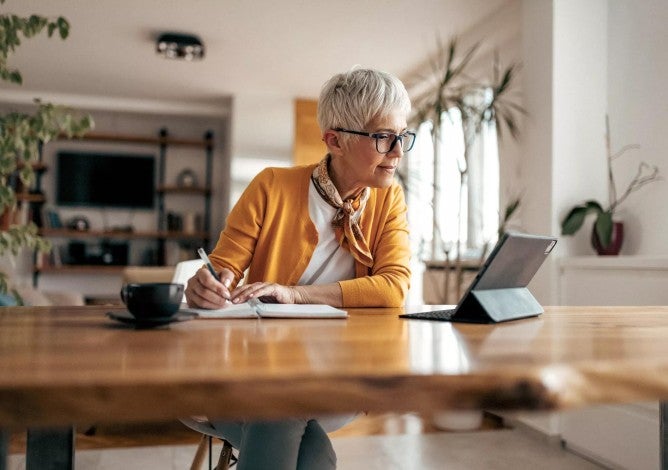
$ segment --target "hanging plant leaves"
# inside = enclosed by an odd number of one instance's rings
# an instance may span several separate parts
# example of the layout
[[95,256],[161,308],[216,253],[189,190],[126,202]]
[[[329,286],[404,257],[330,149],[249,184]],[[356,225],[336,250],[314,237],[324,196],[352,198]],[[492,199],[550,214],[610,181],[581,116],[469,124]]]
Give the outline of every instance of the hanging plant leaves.
[[[13,180],[14,185],[20,180],[24,188],[30,187],[34,179],[33,163],[38,159],[39,145],[62,135],[70,137],[79,136],[94,127],[91,116],[75,117],[68,108],[46,103],[35,100],[37,110],[32,114],[12,112],[0,117],[0,215],[8,215],[7,220],[11,219],[11,212],[16,208],[16,194],[9,182]],[[22,38],[29,39],[45,31],[50,38],[57,30],[61,39],[68,38],[70,26],[68,21],[62,17],[53,20],[37,15],[26,17],[8,14],[0,16],[0,79],[20,85],[23,81],[19,70],[8,68],[7,59],[21,44]],[[25,225],[10,224],[7,228],[0,229],[0,256],[9,253],[16,255],[26,248],[41,251],[50,251],[50,242],[39,237],[37,228],[32,222]],[[0,271],[0,293],[7,292],[6,273]],[[0,4],[4,4],[6,0],[0,0]]]

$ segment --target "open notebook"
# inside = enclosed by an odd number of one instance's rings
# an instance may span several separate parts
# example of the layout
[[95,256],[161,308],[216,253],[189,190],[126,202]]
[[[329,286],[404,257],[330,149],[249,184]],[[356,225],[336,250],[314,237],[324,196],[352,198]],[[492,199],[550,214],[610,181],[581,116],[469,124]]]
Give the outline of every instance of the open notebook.
[[224,308],[216,309],[201,309],[182,306],[179,311],[183,313],[195,314],[200,318],[346,318],[348,315],[346,311],[323,304],[288,304],[264,303],[256,299],[252,299],[247,302],[240,304],[230,304]]

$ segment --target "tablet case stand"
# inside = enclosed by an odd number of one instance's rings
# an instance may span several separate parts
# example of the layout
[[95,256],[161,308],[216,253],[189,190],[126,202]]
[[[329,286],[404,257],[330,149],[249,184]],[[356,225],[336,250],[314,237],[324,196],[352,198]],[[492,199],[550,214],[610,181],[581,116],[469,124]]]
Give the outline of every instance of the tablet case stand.
[[485,323],[492,323],[518,319],[527,317],[536,316],[544,312],[542,307],[526,287],[474,290],[470,291],[450,320],[452,322]]

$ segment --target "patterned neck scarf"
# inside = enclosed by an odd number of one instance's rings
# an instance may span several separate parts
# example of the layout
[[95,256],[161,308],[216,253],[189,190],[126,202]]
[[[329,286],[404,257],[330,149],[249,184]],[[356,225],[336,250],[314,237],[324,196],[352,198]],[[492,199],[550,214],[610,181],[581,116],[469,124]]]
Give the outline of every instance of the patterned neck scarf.
[[327,155],[315,168],[311,178],[320,196],[337,211],[332,221],[332,225],[337,236],[340,246],[348,250],[357,261],[368,267],[372,267],[373,259],[369,247],[363,236],[359,222],[370,194],[370,190],[367,186],[357,196],[343,200],[328,174],[328,164],[331,157]]

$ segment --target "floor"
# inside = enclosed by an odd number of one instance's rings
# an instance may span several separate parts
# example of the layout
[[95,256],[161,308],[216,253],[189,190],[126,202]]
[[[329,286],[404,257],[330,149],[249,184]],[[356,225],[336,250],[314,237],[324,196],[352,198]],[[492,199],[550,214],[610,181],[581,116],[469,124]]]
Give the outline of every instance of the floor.
[[[480,430],[461,432],[441,432],[416,415],[406,414],[365,417],[332,435],[332,441],[338,457],[338,468],[342,470],[443,469],[523,469],[538,468],[545,469],[594,470],[600,467],[562,449],[560,445],[523,428],[510,429],[503,426],[502,421],[486,415]],[[144,470],[189,469],[199,436],[169,425],[170,432],[158,436],[146,425],[120,436],[121,428],[99,428],[93,436],[77,435],[76,470]],[[8,470],[24,470],[25,464],[21,439],[13,438],[10,443],[11,455],[8,464]],[[143,435],[137,439],[132,438],[135,430]],[[215,456],[220,448],[217,443],[214,448]],[[148,433],[155,437],[147,438]]]

